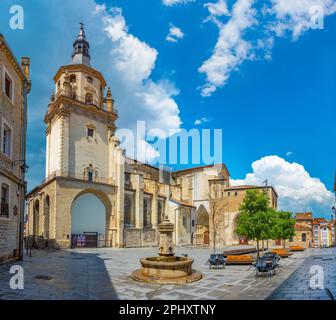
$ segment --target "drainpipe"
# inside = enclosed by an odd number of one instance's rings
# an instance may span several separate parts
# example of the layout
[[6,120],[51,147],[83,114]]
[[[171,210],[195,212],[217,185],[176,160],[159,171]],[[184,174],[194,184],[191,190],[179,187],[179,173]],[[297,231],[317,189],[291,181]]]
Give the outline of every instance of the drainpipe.
[[21,147],[21,158],[22,162],[21,169],[21,179],[23,182],[21,186],[20,199],[20,205],[19,240],[19,260],[23,260],[23,255],[24,247],[23,249],[24,223],[25,205],[25,201],[27,190],[27,184],[25,180],[25,174],[27,169],[26,162],[26,144],[27,122],[27,98],[31,88],[31,82],[29,79],[29,70],[30,62],[29,58],[22,58],[21,65],[25,64],[26,68],[24,70],[26,78],[23,84],[23,89],[22,122],[22,134],[21,138],[22,142]]

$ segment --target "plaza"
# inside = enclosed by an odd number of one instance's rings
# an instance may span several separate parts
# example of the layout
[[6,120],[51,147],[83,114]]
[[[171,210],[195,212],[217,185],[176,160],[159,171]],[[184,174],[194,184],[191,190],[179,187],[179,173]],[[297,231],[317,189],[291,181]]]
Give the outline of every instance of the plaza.
[[186,254],[194,260],[194,269],[202,272],[203,277],[199,282],[183,285],[162,285],[139,283],[134,281],[130,278],[131,272],[140,266],[139,261],[140,257],[157,255],[157,248],[112,249],[112,248],[64,250],[34,250],[31,258],[25,256],[24,261],[15,263],[22,266],[24,270],[24,290],[10,290],[9,282],[12,275],[8,272],[12,264],[0,265],[0,299],[5,300],[9,299],[80,300],[127,300],[205,300],[209,299],[220,300],[230,300],[237,299],[244,300],[285,299],[330,299],[325,290],[313,290],[309,288],[310,275],[308,270],[312,264],[321,264],[324,270],[325,285],[335,295],[336,286],[335,267],[335,249],[310,249],[303,252],[297,252],[292,257],[280,260],[280,269],[273,278],[263,277],[256,278],[253,269],[248,266],[239,266],[229,265],[222,269],[209,269],[207,262],[211,250],[207,248],[182,247],[175,249],[178,255]]

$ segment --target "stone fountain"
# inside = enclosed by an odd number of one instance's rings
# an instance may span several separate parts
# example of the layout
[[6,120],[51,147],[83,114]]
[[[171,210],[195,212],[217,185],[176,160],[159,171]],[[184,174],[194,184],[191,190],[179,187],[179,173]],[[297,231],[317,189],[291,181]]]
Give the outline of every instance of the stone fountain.
[[134,280],[142,282],[162,284],[181,284],[188,283],[200,280],[202,277],[202,273],[192,270],[193,259],[186,257],[181,257],[175,256],[174,249],[173,238],[174,224],[170,223],[167,216],[158,227],[160,235],[159,242],[159,255],[156,257],[141,258],[140,261],[142,268],[133,272],[131,278]]

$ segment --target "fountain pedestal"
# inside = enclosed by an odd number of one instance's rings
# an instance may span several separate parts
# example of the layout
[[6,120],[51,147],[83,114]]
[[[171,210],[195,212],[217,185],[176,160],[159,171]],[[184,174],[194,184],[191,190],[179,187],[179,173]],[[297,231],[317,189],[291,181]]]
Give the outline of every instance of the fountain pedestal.
[[179,257],[175,256],[174,249],[173,238],[174,224],[170,223],[167,217],[158,227],[160,235],[159,244],[159,255],[156,257],[142,258],[140,261],[142,268],[133,272],[131,278],[134,280],[142,282],[162,284],[183,284],[193,282],[202,279],[202,273],[192,270],[193,259],[186,257]]

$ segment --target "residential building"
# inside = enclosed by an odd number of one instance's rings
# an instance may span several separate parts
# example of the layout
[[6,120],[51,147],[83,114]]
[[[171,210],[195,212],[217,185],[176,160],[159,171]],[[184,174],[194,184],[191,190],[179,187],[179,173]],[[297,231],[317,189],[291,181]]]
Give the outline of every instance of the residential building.
[[25,195],[26,191],[25,173],[27,168],[25,160],[26,142],[27,97],[30,91],[30,84],[29,73],[30,61],[27,57],[22,58],[20,64],[16,59],[4,36],[0,34],[0,137],[1,141],[0,150],[0,186],[1,190],[0,223],[0,263],[22,258],[22,244],[24,208]]

